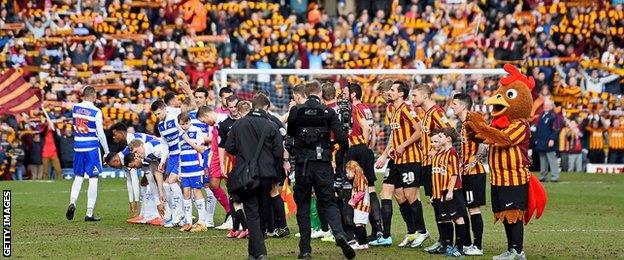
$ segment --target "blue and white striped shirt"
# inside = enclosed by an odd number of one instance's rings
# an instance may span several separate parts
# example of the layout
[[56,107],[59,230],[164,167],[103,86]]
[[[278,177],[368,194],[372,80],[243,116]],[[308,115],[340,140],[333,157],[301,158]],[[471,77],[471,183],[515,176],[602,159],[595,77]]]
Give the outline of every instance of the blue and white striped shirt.
[[137,139],[141,140],[143,143],[147,143],[155,139],[160,139],[155,136],[142,133],[127,133],[126,141],[128,145],[132,140]]
[[[200,176],[204,174],[203,160],[199,153],[188,143],[182,138],[182,132],[179,137],[180,141],[180,171],[181,177],[189,177]],[[201,129],[191,125],[189,129],[186,132],[192,142],[196,143],[198,145],[202,146],[205,140],[206,136]]]
[[[205,136],[209,136],[209,128],[208,124],[202,122],[197,118],[197,114],[198,110],[194,110],[189,112],[189,116],[191,120],[191,125],[196,127],[200,129]],[[210,147],[206,145],[206,149],[202,155],[203,162],[202,166],[205,168],[208,167],[208,161],[210,154]]]
[[107,144],[106,137],[103,128],[103,119],[101,110],[95,106],[92,102],[84,101],[74,105],[72,112],[74,131],[74,151],[81,152],[91,151],[99,148],[100,144],[103,148],[105,153],[109,153],[109,148]]
[[156,162],[160,164],[165,164],[169,154],[168,150],[168,146],[159,139],[153,139],[144,144],[144,151],[145,155],[144,162]]
[[167,114],[164,121],[159,122],[157,126],[161,136],[167,144],[169,148],[169,156],[176,156],[180,154],[179,139],[179,124],[177,118],[181,111],[179,108],[166,107]]

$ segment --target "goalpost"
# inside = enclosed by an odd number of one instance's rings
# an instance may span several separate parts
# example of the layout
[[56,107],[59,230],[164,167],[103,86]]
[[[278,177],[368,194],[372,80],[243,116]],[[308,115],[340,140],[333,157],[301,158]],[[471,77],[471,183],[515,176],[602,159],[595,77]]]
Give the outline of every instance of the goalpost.
[[386,78],[403,78],[411,81],[432,82],[437,86],[444,86],[448,89],[445,93],[448,102],[449,95],[448,87],[454,90],[460,88],[462,92],[474,88],[478,94],[485,87],[497,87],[498,79],[507,73],[502,69],[223,69],[214,74],[214,78],[216,82],[215,95],[218,100],[218,90],[229,85],[241,99],[250,99],[258,90],[268,92],[272,103],[276,107],[272,107],[273,112],[284,115],[288,110],[288,105],[292,98],[291,89],[294,84],[308,80],[314,80],[336,82],[357,82],[363,87],[363,102],[368,104],[373,112],[376,124],[380,126],[376,134],[378,139],[375,150],[377,154],[384,149],[389,131],[384,125],[385,102],[380,97],[375,88],[377,81]]

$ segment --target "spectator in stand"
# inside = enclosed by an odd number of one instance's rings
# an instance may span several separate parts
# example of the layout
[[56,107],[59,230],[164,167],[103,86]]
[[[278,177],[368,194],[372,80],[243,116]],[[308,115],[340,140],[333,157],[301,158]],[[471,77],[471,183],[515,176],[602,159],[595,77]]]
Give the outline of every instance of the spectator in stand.
[[604,164],[605,162],[604,143],[605,145],[605,128],[603,127],[605,123],[599,115],[593,115],[588,117],[589,125],[586,129],[589,141],[588,148],[588,158],[590,163],[597,164]]
[[612,75],[601,77],[598,70],[594,68],[591,72],[591,75],[588,75],[584,69],[580,69],[581,73],[585,80],[585,91],[592,92],[601,93],[605,91],[605,84],[609,83],[619,78],[619,75]]
[[15,138],[11,144],[11,149],[7,153],[10,160],[11,169],[15,171],[13,175],[13,180],[20,180],[20,181],[24,179],[25,168],[24,163],[25,157],[25,153],[21,142],[19,139]]
[[563,130],[566,133],[564,138],[566,139],[565,142],[567,144],[565,149],[568,155],[568,164],[567,171],[572,172],[583,172],[584,170],[583,166],[582,151],[581,139],[583,135],[581,130],[578,125],[577,121],[575,119],[571,120],[566,120],[566,124],[565,131]]
[[613,118],[612,126],[608,128],[608,137],[609,151],[608,164],[624,164],[624,130],[621,125],[621,122],[619,118]]
[[539,121],[536,127],[535,149],[533,150],[539,153],[541,178],[539,179],[543,182],[547,180],[549,170],[551,174],[551,181],[557,182],[559,178],[559,166],[556,154],[559,132],[561,127],[559,121],[558,116],[553,112],[554,104],[551,100],[546,100],[544,103],[544,110],[539,117]]
[[74,139],[72,127],[70,126],[64,128],[64,132],[60,137],[59,143],[60,149],[60,163],[62,169],[73,168]]
[[43,130],[41,135],[43,139],[43,148],[41,156],[42,157],[43,177],[51,179],[50,165],[53,168],[56,180],[62,180],[62,171],[57,149],[59,141],[59,133],[57,133],[52,122],[49,122]]
[[29,149],[28,153],[29,163],[27,168],[31,175],[31,180],[43,180],[44,176],[43,168],[42,163],[42,148],[43,148],[41,140],[41,134],[34,134],[32,137],[32,142]]

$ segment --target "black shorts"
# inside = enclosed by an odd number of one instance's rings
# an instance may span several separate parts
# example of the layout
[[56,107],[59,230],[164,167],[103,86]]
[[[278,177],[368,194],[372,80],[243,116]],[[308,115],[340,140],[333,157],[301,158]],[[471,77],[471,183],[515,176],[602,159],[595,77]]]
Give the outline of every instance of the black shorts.
[[431,204],[433,208],[436,222],[438,222],[446,220],[447,216],[444,212],[443,208],[442,207],[442,203],[440,199],[433,199]]
[[421,182],[417,185],[419,186],[423,186],[425,190],[425,195],[431,197],[432,195],[432,167],[433,166],[430,165],[426,166],[421,166],[420,174],[420,180]]
[[479,207],[485,205],[486,178],[486,174],[479,174],[475,175],[462,175],[462,187],[464,195],[467,208],[474,208]]
[[528,193],[528,183],[520,186],[492,186],[491,191],[492,209],[494,213],[498,213],[507,210],[512,210],[517,209],[525,211],[527,207]]
[[449,201],[445,201],[446,194],[451,191],[444,192],[443,197],[442,206],[444,211],[447,215],[448,220],[453,220],[459,217],[465,217],[466,211],[466,206],[465,201],[462,190],[453,190],[453,199]]
[[420,171],[420,166],[415,163],[409,163],[407,164],[395,164],[388,172],[388,176],[385,176],[384,183],[391,184],[395,186],[395,188],[408,188],[417,187],[420,180],[420,174],[417,173]]
[[433,208],[435,217],[437,222],[444,221],[452,221],[460,217],[465,217],[466,212],[463,195],[461,190],[455,190],[453,194],[453,200],[449,201],[444,201],[447,192],[445,191],[442,199],[434,199],[432,203]]
[[345,164],[351,160],[353,160],[357,162],[363,170],[363,172],[368,182],[368,186],[374,186],[376,179],[374,167],[375,159],[373,151],[363,144],[350,147],[347,151],[345,155],[344,162]]

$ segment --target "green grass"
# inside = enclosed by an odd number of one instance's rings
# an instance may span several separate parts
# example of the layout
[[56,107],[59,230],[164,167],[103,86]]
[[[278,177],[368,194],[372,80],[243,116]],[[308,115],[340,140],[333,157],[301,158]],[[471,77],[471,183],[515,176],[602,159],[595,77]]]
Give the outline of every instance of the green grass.
[[[85,186],[77,205],[76,218],[72,221],[67,221],[64,216],[68,200],[71,181],[50,182],[0,182],[0,188],[13,190],[12,209],[13,257],[36,258],[46,257],[59,258],[158,258],[243,259],[247,257],[247,241],[227,239],[223,231],[212,230],[199,234],[181,233],[175,229],[167,229],[142,225],[125,224],[127,213],[127,196],[125,181],[120,179],[103,179],[100,183],[96,213],[103,217],[103,221],[94,224],[82,221],[86,203]],[[525,250],[529,258],[587,259],[592,258],[611,259],[624,257],[621,252],[624,247],[624,175],[575,174],[562,174],[561,182],[545,184],[550,198],[544,215],[540,220],[534,220],[525,228]],[[486,258],[504,251],[506,246],[503,224],[494,224],[490,206],[483,208],[485,225],[484,244]],[[386,248],[376,248],[357,253],[360,259],[396,259],[431,258],[431,255],[415,249],[400,249],[394,246]],[[269,256],[277,259],[294,258],[298,255],[298,239],[293,236],[283,239],[266,239]],[[335,259],[341,256],[338,247],[319,241],[312,241],[313,256],[318,259]],[[406,232],[397,207],[394,209],[393,236],[395,246]],[[433,238],[438,238],[431,207],[425,206],[426,222]],[[295,217],[289,220],[290,231],[298,232]],[[223,212],[219,205],[216,223],[223,219]],[[427,245],[433,243],[428,239]]]

